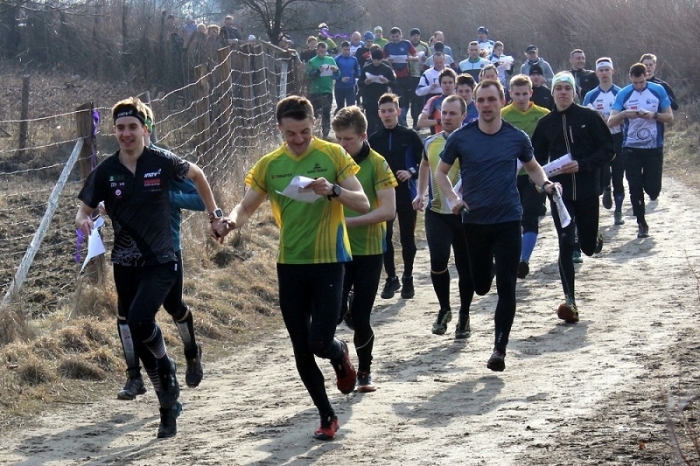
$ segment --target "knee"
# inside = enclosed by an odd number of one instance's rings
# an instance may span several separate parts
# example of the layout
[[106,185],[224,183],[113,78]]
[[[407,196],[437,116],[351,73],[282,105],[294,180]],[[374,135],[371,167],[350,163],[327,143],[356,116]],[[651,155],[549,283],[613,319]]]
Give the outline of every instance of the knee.
[[128,324],[133,336],[137,339],[142,341],[148,339],[152,334],[155,328],[155,321],[153,320],[145,319],[139,316],[130,315],[128,319]]
[[312,353],[316,356],[320,358],[329,359],[333,352],[333,348],[334,340],[326,341],[319,339],[311,339],[309,343],[309,347]]
[[189,309],[187,305],[182,302],[181,301],[178,305],[171,309],[166,308],[166,310],[176,322],[180,322],[184,321],[187,317],[189,313]]

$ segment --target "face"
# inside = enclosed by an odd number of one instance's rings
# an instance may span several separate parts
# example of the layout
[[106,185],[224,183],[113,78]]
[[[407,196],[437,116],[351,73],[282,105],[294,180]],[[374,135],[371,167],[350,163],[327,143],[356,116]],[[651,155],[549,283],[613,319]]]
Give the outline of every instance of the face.
[[343,56],[348,57],[350,56],[350,47],[348,46],[346,47],[342,47],[342,51],[341,52]]
[[556,105],[558,109],[566,109],[574,103],[574,89],[569,83],[565,82],[559,82],[554,86],[553,91],[553,95]]
[[492,70],[487,70],[487,71],[483,73],[481,80],[487,80],[485,79],[494,80],[498,80],[498,75],[496,71]]
[[443,104],[441,110],[441,116],[442,128],[446,133],[450,134],[461,126],[466,114],[461,112],[463,111],[459,102],[448,102]]
[[365,46],[368,50],[373,44],[373,40],[369,40],[369,39],[364,41],[365,42]]
[[569,60],[573,70],[580,70],[584,68],[586,59],[585,58],[585,54],[583,53],[577,52],[572,55]]
[[385,128],[391,129],[392,128],[397,127],[400,113],[400,110],[397,104],[392,102],[388,103],[384,103],[379,106],[378,114]]
[[316,50],[317,55],[322,58],[326,56],[327,54],[327,47],[317,47]]
[[455,88],[455,83],[453,78],[449,76],[446,76],[441,79],[440,84],[442,90],[444,95],[450,95],[454,94]]
[[393,33],[389,36],[391,36],[391,40],[393,43],[397,43],[401,41],[402,35],[401,33]]
[[383,32],[380,30],[375,30],[374,33],[375,37],[375,41],[377,39],[381,39],[383,36]]
[[608,84],[612,83],[612,78],[614,74],[614,70],[607,66],[600,68],[596,70],[596,74],[598,77],[601,84]]
[[144,144],[144,139],[147,134],[146,126],[141,123],[137,118],[131,116],[118,118],[115,122],[113,129],[121,150],[128,152],[139,152],[143,150]]
[[510,95],[516,108],[521,111],[527,111],[529,107],[530,103],[530,98],[532,95],[532,91],[529,86],[525,85],[519,86],[511,86]]
[[530,78],[533,84],[533,86],[537,87],[542,86],[545,80],[542,74],[532,74],[531,73]]
[[436,32],[434,36],[434,39],[437,43],[437,41],[445,43],[444,42],[444,34],[441,32]]
[[443,69],[445,64],[445,60],[444,56],[435,56],[433,60],[434,68],[438,70],[442,70]]
[[526,52],[526,56],[528,60],[532,60],[533,61],[537,59],[538,57],[538,51],[536,50],[532,50],[534,51],[530,51]]
[[493,53],[498,57],[500,57],[501,56],[503,52],[503,48],[502,46],[498,46],[493,49]]
[[414,34],[412,35],[411,36],[411,42],[414,44],[418,44],[420,41],[420,34]]
[[486,123],[491,123],[499,119],[501,110],[505,102],[500,96],[498,90],[495,86],[481,87],[476,93],[476,97],[475,101],[477,109],[479,113],[479,120]]
[[228,26],[232,26],[233,24],[233,18],[225,18],[225,25]]
[[468,50],[469,56],[470,58],[474,59],[478,57],[480,49],[479,49],[478,45],[473,45],[475,46],[469,46]]
[[373,65],[377,66],[381,65],[383,61],[382,59],[378,59],[372,58],[372,61]]
[[647,83],[646,80],[646,76],[640,76],[638,77],[630,76],[630,80],[633,85],[634,89],[639,92],[643,91],[646,87]]
[[353,33],[351,38],[351,42],[353,45],[357,45],[360,43],[361,37],[359,33],[355,32],[356,33]]
[[646,59],[641,62],[646,66],[647,70],[647,74],[648,78],[653,76],[655,72],[656,64],[653,59]]
[[463,84],[465,85],[461,85],[457,86],[457,94],[464,99],[467,104],[468,104],[472,101],[473,97],[473,90],[469,85]]
[[317,45],[317,41],[315,40],[311,40],[307,42],[307,47],[310,49],[315,49]]
[[364,133],[359,134],[352,128],[348,128],[335,132],[338,143],[352,156],[358,155],[363,146],[363,142],[366,138],[368,134]]
[[488,39],[488,35],[487,34],[483,32],[479,32],[477,35],[479,40],[482,41],[482,42],[487,40]]
[[314,120],[310,117],[303,120],[299,120],[289,117],[281,118],[278,128],[282,134],[288,147],[292,153],[298,156],[304,154],[308,149],[313,137]]

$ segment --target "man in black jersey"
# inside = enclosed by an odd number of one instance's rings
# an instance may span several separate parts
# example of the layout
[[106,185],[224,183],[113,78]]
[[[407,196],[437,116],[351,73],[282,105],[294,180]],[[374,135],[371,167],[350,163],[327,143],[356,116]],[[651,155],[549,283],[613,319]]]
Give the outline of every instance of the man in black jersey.
[[212,235],[216,234],[223,212],[217,207],[207,180],[200,168],[165,151],[145,147],[146,113],[140,100],[131,98],[119,102],[113,107],[114,131],[120,146],[119,150],[99,164],[88,177],[79,195],[81,203],[76,216],[76,226],[85,235],[89,235],[94,225],[92,215],[100,202],[104,203],[113,225],[115,236],[111,257],[118,300],[119,314],[127,317],[129,332],[137,352],[158,396],[160,407],[161,422],[157,434],[159,438],[176,436],[176,419],[182,408],[178,400],[180,391],[176,376],[175,362],[168,356],[161,330],[155,322],[155,315],[178,277],[177,263],[172,232],[170,227],[169,186],[172,180],[192,179],[209,213]]
[[570,71],[575,80],[578,99],[578,103],[584,102],[583,101],[584,96],[593,89],[598,86],[599,82],[597,75],[594,71],[585,69],[586,58],[582,49],[575,49],[570,54],[570,58],[569,60],[572,67]]
[[647,69],[647,73],[646,77],[647,81],[661,85],[666,91],[671,102],[671,108],[673,111],[677,111],[679,107],[674,93],[670,86],[664,81],[655,76],[655,73],[657,65],[657,58],[654,54],[646,53],[640,57],[640,63],[644,64]]
[[552,111],[554,108],[554,101],[550,89],[546,85],[546,81],[543,74],[543,68],[539,65],[535,64],[530,66],[529,74],[532,84],[532,95],[530,99],[534,104]]

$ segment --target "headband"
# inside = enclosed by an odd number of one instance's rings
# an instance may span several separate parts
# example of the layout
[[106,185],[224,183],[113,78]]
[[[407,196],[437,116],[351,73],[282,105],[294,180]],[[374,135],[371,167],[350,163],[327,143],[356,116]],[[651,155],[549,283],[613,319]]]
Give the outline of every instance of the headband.
[[125,105],[122,105],[115,109],[113,113],[113,119],[115,123],[119,118],[126,117],[133,117],[139,120],[143,126],[146,124],[146,118],[143,112],[139,111],[136,106],[129,104]]
[[614,70],[612,62],[607,60],[605,61],[601,61],[596,64],[596,70],[597,70],[601,69],[599,68],[608,67]]

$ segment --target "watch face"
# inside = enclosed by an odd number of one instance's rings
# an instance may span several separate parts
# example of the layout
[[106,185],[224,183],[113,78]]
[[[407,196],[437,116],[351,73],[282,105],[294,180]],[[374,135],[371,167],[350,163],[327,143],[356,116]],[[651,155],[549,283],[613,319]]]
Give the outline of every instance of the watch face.
[[214,210],[212,214],[214,218],[219,219],[219,218],[223,218],[223,213],[222,209],[218,208]]
[[341,187],[338,185],[333,185],[333,193],[335,197],[340,196],[341,192]]

